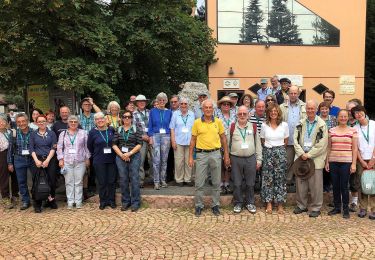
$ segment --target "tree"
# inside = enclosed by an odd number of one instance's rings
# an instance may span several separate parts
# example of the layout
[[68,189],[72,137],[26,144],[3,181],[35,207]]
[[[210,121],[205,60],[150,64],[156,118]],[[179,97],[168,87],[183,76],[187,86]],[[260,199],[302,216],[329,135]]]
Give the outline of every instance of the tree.
[[267,33],[270,38],[276,39],[278,43],[285,44],[302,44],[302,39],[299,37],[298,26],[295,22],[295,17],[286,6],[285,0],[272,0],[272,8],[269,14],[269,22],[267,26]]
[[365,72],[365,102],[367,111],[373,115],[375,114],[375,108],[372,104],[375,98],[375,48],[374,50],[375,42],[375,0],[369,0],[367,3],[367,8],[366,43],[366,49]]
[[260,43],[262,40],[264,36],[262,34],[260,30],[261,28],[261,24],[264,20],[263,13],[260,8],[259,0],[250,0],[250,4],[247,9],[247,13],[244,13],[244,22],[241,29],[240,40],[241,38],[240,42],[255,42]]
[[214,59],[214,50],[216,42],[211,38],[211,31],[206,24],[191,15],[191,11],[194,4],[192,0],[173,1],[163,0],[133,1],[115,0],[110,2],[79,0],[52,0],[48,1],[34,0],[25,1],[19,0],[9,0],[0,2],[0,83],[2,89],[8,90],[32,84],[47,84],[52,87],[75,91],[82,94],[89,94],[100,99],[104,103],[110,100],[123,99],[131,94],[141,93],[151,96],[162,90],[168,93],[176,92],[177,87],[180,83],[193,80],[208,83],[206,68]]
[[316,45],[337,45],[339,44],[339,40],[340,34],[339,30],[323,19],[318,17],[316,17],[316,19],[312,24],[316,31],[316,35],[314,35],[313,40],[313,44]]

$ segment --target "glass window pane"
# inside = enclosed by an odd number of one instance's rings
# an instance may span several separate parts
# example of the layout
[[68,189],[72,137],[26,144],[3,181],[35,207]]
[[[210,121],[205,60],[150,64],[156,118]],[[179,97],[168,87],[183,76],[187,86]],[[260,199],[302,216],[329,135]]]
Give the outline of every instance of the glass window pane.
[[243,12],[244,5],[243,4],[243,0],[218,0],[218,11],[232,11]]
[[221,27],[242,27],[243,21],[243,13],[233,12],[219,12],[218,15],[218,26]]
[[222,43],[239,43],[240,41],[240,28],[218,28],[218,41]]

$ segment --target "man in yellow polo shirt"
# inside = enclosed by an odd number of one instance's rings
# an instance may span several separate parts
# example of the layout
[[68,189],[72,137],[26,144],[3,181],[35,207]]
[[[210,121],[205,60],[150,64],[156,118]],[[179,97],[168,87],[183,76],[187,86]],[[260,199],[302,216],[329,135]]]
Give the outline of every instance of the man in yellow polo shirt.
[[220,215],[219,207],[220,203],[220,192],[221,170],[221,158],[220,148],[223,147],[224,151],[224,162],[226,167],[230,167],[230,162],[226,137],[224,127],[221,120],[214,117],[213,101],[209,100],[206,100],[202,102],[203,116],[195,120],[192,130],[192,136],[189,151],[189,164],[191,168],[194,165],[193,152],[196,147],[196,169],[195,186],[196,190],[195,201],[195,216],[200,216],[204,207],[203,200],[205,182],[208,176],[208,170],[210,169],[212,184],[212,211],[215,216]]

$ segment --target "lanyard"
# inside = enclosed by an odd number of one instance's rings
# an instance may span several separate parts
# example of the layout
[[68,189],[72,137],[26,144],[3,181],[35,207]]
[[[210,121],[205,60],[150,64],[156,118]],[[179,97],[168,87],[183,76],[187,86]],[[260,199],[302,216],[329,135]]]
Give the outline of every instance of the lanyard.
[[161,124],[161,128],[163,128],[164,116],[164,110],[159,112]]
[[187,116],[185,118],[181,113],[181,118],[186,128],[187,120],[188,120],[189,114],[185,115]]
[[132,133],[132,127],[127,130],[129,131],[125,131],[124,127],[121,132],[125,142],[125,144],[127,143],[130,133]]
[[246,140],[247,126],[246,126],[243,133],[242,129],[238,127],[238,131],[239,130],[244,143],[245,143]]
[[141,116],[144,123],[146,123],[148,119],[146,112],[146,110],[144,110],[144,114],[145,113],[144,115],[140,110],[139,113]]
[[113,121],[113,116],[111,115],[110,114],[112,125],[114,128],[117,128],[117,120]]
[[98,130],[99,132],[105,142],[106,142],[108,148],[108,139],[109,141],[108,136],[108,129],[106,129],[106,138],[104,138],[104,136],[98,128]]
[[71,145],[73,146],[78,132],[78,130],[73,137],[73,140],[71,137],[68,130],[67,129],[67,134],[69,138]]
[[19,129],[18,131],[18,135],[20,136],[21,142],[23,145],[23,146],[27,147],[27,146],[29,142],[30,132],[27,133],[24,140],[23,135]]
[[[316,122],[315,120],[311,125],[309,121],[307,121],[307,126],[308,138],[310,138],[312,132],[315,126]],[[311,127],[308,126],[312,125],[311,126]]]
[[83,114],[82,113],[82,118],[84,122],[85,131],[86,130],[91,130],[89,129],[92,124],[92,117],[91,113],[89,117],[87,117]]
[[224,121],[227,127],[229,127],[231,119],[230,121],[231,118],[230,113],[229,111],[229,116],[228,121],[224,116],[223,114],[223,117]]
[[369,124],[368,122],[367,129],[367,137],[363,130],[361,126],[360,127],[362,133],[364,137],[368,144],[369,142]]

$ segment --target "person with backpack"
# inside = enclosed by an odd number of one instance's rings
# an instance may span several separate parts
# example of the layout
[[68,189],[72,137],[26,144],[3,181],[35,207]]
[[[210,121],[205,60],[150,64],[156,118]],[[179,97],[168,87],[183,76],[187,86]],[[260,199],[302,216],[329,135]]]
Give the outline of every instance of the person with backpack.
[[143,132],[140,124],[137,125],[133,123],[133,113],[129,111],[125,111],[122,117],[122,126],[119,127],[112,141],[112,147],[116,154],[116,163],[119,175],[119,180],[122,196],[121,200],[122,204],[121,210],[126,211],[131,207],[131,212],[135,212],[141,207],[140,182],[140,177],[139,172],[141,159],[141,155],[140,151],[142,147],[143,142],[142,140]]
[[61,169],[61,174],[63,174],[65,179],[67,202],[67,209],[73,209],[74,203],[77,209],[82,208],[83,190],[83,179],[86,169],[90,164],[90,153],[87,147],[87,132],[82,129],[78,129],[79,123],[78,117],[74,115],[68,116],[68,129],[60,134],[57,146],[57,158],[59,161],[59,166]]
[[[256,213],[254,194],[254,190],[256,171],[261,168],[262,160],[262,148],[256,125],[248,121],[249,115],[247,106],[239,106],[237,113],[238,122],[233,122],[230,127],[230,132],[227,138],[229,141],[229,149],[232,172],[232,177],[234,188],[233,192],[234,208],[234,213],[240,213],[244,205],[250,213]],[[244,201],[242,190],[243,184],[245,184],[245,204]]]
[[56,198],[55,200],[56,178],[56,167],[57,165],[55,153],[57,140],[55,133],[47,128],[47,120],[44,115],[40,115],[36,117],[36,124],[38,125],[38,129],[31,133],[30,138],[30,144],[29,151],[34,161],[35,167],[33,173],[33,191],[34,207],[35,213],[41,213],[42,209],[42,202],[45,196],[45,194],[42,195],[37,193],[35,187],[38,181],[41,174],[46,175],[45,177],[49,186],[49,196],[47,196],[45,206],[50,207],[53,209],[57,209]]

